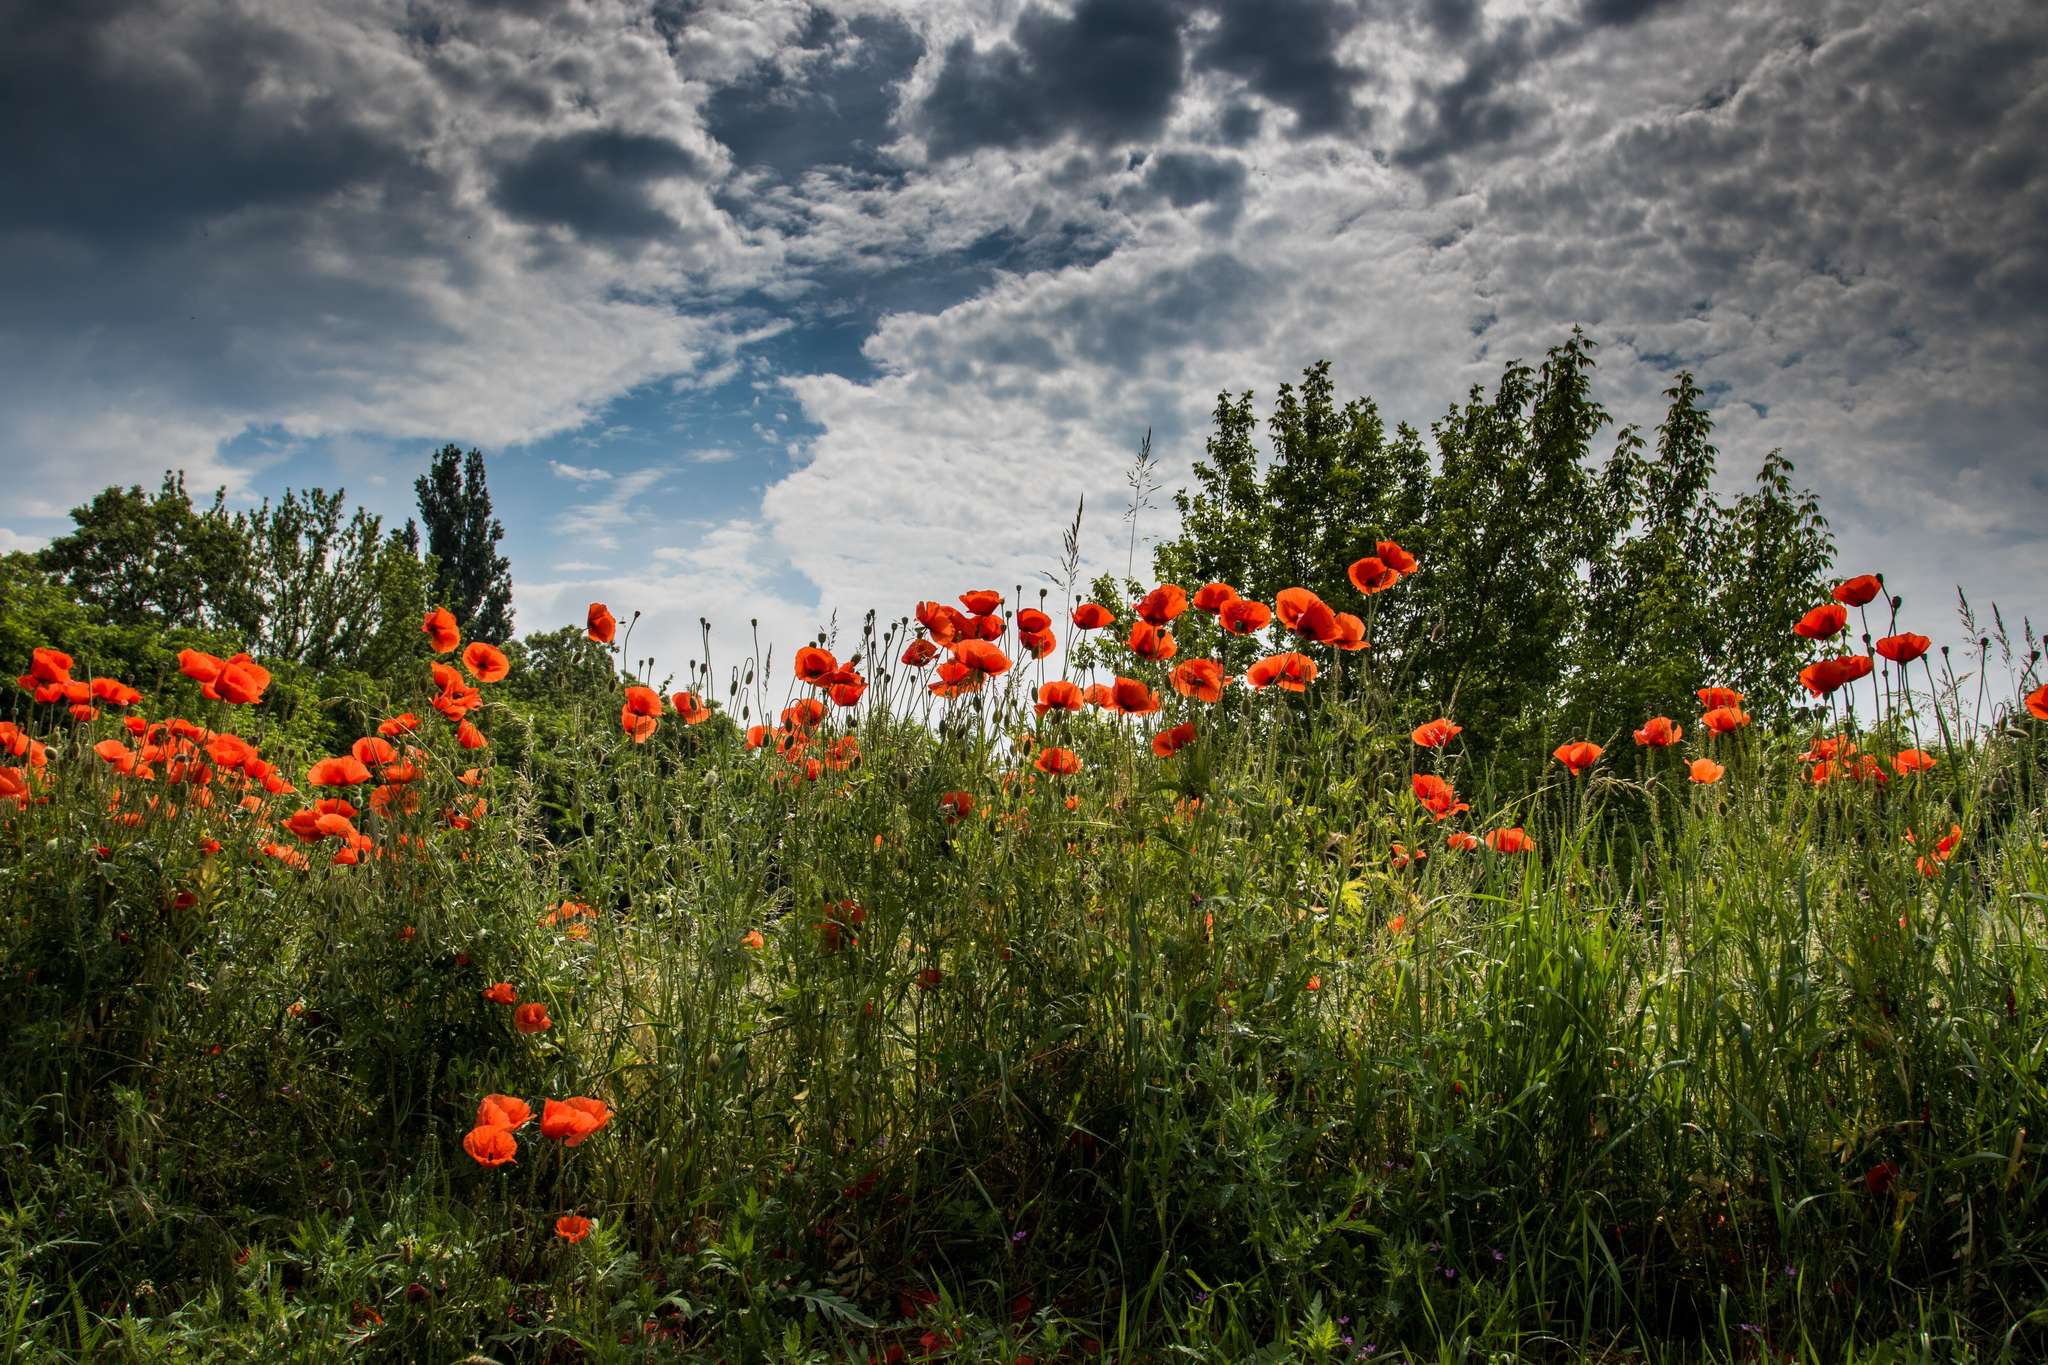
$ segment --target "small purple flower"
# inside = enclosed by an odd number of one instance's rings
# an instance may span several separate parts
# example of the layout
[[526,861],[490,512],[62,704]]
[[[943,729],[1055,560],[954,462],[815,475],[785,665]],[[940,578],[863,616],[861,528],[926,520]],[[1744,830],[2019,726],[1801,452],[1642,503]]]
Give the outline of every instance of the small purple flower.
[[1762,1336],[1762,1328],[1758,1324],[1748,1323],[1738,1323],[1739,1330],[1752,1335],[1758,1336]]
[[1495,1263],[1503,1263],[1506,1257],[1504,1252],[1496,1248],[1491,1249],[1491,1256]]
[[1012,1234],[1011,1241],[1015,1244],[1021,1244],[1026,1240],[1027,1234],[1022,1228]]

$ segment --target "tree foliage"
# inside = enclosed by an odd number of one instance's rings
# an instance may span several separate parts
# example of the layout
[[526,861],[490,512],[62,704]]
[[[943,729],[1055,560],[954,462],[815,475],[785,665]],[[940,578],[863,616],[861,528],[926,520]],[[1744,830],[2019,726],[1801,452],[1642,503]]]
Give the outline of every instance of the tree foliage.
[[500,641],[511,638],[512,624],[510,562],[496,551],[503,534],[502,524],[492,516],[483,455],[473,448],[465,456],[458,446],[449,443],[434,454],[429,472],[415,482],[418,504],[427,535],[427,549],[435,564],[434,598],[453,613],[467,636]]

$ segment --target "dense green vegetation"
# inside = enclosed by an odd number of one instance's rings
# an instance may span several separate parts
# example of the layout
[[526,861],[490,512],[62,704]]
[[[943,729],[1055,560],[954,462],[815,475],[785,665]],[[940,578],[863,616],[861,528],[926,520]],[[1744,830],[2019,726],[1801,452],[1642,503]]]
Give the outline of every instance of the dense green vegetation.
[[[1102,578],[1092,594],[1117,620],[1069,654],[1074,690],[1026,636],[1082,637],[1068,610],[970,592],[770,669],[762,659],[664,696],[621,674],[601,618],[488,649],[446,638],[492,618],[494,535],[429,553],[317,491],[241,519],[183,493],[108,490],[44,556],[0,560],[0,648],[27,674],[0,751],[0,1346],[18,1359],[760,1360],[2033,1360],[2048,1350],[2048,934],[2047,700],[2026,642],[2002,675],[1988,643],[1963,678],[1917,663],[1875,580],[1836,583],[1819,512],[1772,459],[1755,493],[1719,504],[1699,391],[1682,376],[1654,443],[1625,431],[1597,468],[1586,345],[1577,338],[1419,434],[1335,398],[1322,366],[1279,399],[1262,465],[1249,400],[1229,399],[1156,571],[1195,602]],[[463,619],[420,625],[455,553],[483,566]],[[208,555],[235,553],[294,589],[248,601]],[[1871,671],[1801,667],[1851,657],[1858,612],[1886,637]],[[1216,579],[1283,618],[1233,635]],[[1081,581],[1077,538],[1054,591]],[[245,646],[271,676],[228,671]]]

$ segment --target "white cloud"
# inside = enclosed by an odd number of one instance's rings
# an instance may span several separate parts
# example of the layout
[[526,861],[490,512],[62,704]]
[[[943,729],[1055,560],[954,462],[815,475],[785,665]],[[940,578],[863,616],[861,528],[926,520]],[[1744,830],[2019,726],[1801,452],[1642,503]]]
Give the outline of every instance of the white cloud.
[[548,465],[551,472],[557,477],[584,485],[599,482],[609,481],[612,477],[610,472],[601,468],[577,466],[550,459]]

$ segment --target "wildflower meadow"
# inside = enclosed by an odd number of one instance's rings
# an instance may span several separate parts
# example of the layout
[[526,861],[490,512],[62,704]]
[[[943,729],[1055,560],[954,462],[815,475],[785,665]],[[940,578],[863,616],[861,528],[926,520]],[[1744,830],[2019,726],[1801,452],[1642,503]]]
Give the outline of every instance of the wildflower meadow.
[[[2026,1361],[2048,1354],[2048,818],[2048,695],[2033,655],[1935,649],[1945,622],[1901,608],[1873,565],[1811,566],[1784,604],[1765,595],[1755,515],[1642,521],[1596,574],[1514,567],[1565,519],[1491,550],[1458,531],[1467,427],[1408,513],[1318,521],[1322,560],[1282,523],[1225,539],[1236,417],[1226,401],[1205,473],[1152,577],[1081,577],[1078,549],[1038,587],[947,582],[794,651],[724,640],[665,683],[632,661],[634,622],[685,603],[609,601],[540,640],[478,639],[445,605],[407,614],[398,663],[347,678],[167,635],[126,674],[72,638],[26,640],[0,741],[0,1340],[14,1360],[768,1361]],[[1658,646],[1639,670],[1607,619],[1668,567],[1712,559],[1673,540],[1722,524],[1745,530],[1726,592],[1679,623],[1734,641],[1726,603],[1752,603],[1747,654]],[[1357,408],[1308,444],[1339,466],[1422,456]],[[1429,607],[1430,577],[1474,583],[1492,565],[1520,586],[1473,614]],[[1471,422],[1528,408],[1537,376],[1503,402],[1475,398]],[[1473,645],[1448,672],[1428,660],[1461,631]],[[1622,470],[1670,469],[1685,435]],[[1575,593],[1583,630],[1537,610]]]

